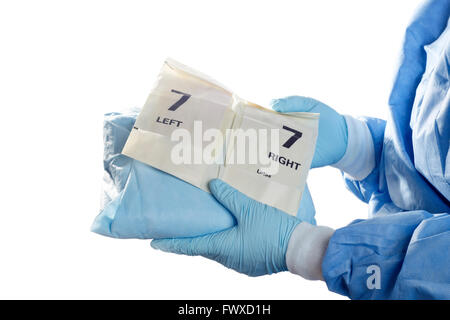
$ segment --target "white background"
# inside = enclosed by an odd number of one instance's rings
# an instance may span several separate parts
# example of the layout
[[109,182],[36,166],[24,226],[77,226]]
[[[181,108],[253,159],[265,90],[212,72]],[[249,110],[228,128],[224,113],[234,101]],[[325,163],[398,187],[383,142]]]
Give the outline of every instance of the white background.
[[[307,281],[288,273],[252,278],[236,273],[206,259],[167,254],[151,249],[148,241],[110,239],[89,232],[90,224],[98,212],[102,171],[102,113],[137,106],[142,106],[165,57],[170,56],[217,79],[246,99],[265,105],[273,98],[296,94],[311,96],[323,101],[342,113],[386,118],[388,96],[405,27],[419,1],[406,0],[362,1],[166,1],[0,1],[0,132],[2,152],[1,164],[0,239],[0,298],[136,298],[313,299],[338,299],[342,297],[328,291],[324,283]],[[310,171],[309,184],[316,206],[318,223],[336,228],[342,227],[354,219],[367,217],[367,207],[347,191],[337,170],[326,168]]]

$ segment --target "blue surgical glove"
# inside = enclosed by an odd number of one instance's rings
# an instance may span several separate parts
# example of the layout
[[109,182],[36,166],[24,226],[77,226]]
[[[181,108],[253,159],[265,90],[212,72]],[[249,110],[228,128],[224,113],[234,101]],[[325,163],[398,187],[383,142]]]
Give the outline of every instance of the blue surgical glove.
[[289,240],[294,229],[302,221],[279,210],[256,201],[249,198],[219,179],[210,181],[209,187],[215,198],[227,209],[232,213],[236,220],[237,225],[224,231],[198,237],[190,238],[164,239],[154,240],[150,243],[153,248],[168,252],[189,255],[199,255],[216,261],[227,267],[250,276],[258,276],[287,270],[286,259],[286,253]]
[[273,109],[278,112],[303,112],[320,113],[318,139],[317,137],[316,148],[311,167],[315,168],[335,164],[344,156],[347,146],[347,125],[344,117],[328,106],[312,98],[297,96],[292,96],[284,98],[272,100],[271,104]]

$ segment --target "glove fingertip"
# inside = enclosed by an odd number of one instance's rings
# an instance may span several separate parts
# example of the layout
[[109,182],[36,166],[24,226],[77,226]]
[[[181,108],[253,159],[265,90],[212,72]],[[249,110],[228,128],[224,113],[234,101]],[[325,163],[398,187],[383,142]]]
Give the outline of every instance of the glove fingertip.
[[274,110],[280,112],[310,112],[312,108],[316,106],[318,103],[317,101],[311,98],[303,96],[291,96],[281,99],[277,99],[280,101],[275,105],[273,107]]
[[210,189],[213,195],[226,209],[230,211],[233,216],[239,221],[240,214],[241,208],[246,206],[249,199],[243,194],[228,184],[219,179],[215,179],[209,182]]
[[164,250],[165,244],[164,246],[165,241],[163,240],[159,240],[155,239],[151,241],[150,244],[153,249],[162,250]]
[[219,179],[212,179],[209,184],[210,190],[216,199],[224,205],[223,200],[227,198],[230,194],[234,193],[236,190],[229,185],[223,181]]
[[269,104],[271,106],[277,105],[280,101],[282,99],[272,99]]
[[209,183],[209,187],[211,192],[215,194],[216,193],[221,189],[224,184],[224,182],[222,180],[218,179],[212,179]]
[[281,112],[282,110],[283,100],[281,99],[272,99],[269,104],[273,110],[278,111],[276,112]]

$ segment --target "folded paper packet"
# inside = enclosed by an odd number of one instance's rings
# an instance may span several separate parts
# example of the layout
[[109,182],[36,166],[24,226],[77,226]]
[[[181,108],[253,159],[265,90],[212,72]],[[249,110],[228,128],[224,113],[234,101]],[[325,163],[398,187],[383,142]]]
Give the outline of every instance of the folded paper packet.
[[156,83],[139,115],[121,153],[177,177],[207,192],[210,179],[220,178],[253,199],[274,207],[295,216],[298,211],[307,176],[313,156],[318,132],[318,114],[310,113],[295,113],[281,114],[249,102],[241,98],[211,78],[171,59],[166,59]]

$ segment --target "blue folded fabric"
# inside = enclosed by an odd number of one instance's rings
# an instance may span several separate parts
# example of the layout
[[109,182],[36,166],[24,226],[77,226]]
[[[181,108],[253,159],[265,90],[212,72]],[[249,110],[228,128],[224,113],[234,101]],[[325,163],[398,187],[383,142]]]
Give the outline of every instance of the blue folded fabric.
[[[95,219],[91,229],[94,233],[116,238],[137,238],[142,239],[184,237],[191,237],[219,231],[232,227],[236,223],[231,214],[215,200],[211,194],[204,191],[171,175],[138,161],[121,154],[122,149],[137,117],[139,110],[132,110],[125,113],[119,113],[115,112],[106,114],[104,124],[104,168],[105,174],[102,207],[100,214]],[[306,186],[297,216],[302,220],[315,224],[314,216],[315,210],[309,191]]]

